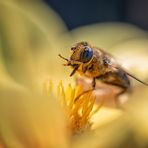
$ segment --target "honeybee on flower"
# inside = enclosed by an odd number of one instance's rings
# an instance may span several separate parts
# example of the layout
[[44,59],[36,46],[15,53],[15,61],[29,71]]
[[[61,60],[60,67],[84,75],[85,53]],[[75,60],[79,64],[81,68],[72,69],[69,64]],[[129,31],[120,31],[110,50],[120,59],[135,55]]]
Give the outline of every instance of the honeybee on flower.
[[[72,54],[69,60],[60,55],[59,56],[63,59],[67,61],[67,63],[63,65],[66,66],[70,66],[74,69],[73,70],[70,75],[71,76],[73,76],[77,70],[80,75],[93,79],[92,80],[92,89],[84,92],[81,95],[88,92],[89,91],[95,90],[96,86],[96,80],[100,80],[102,82],[106,84],[112,85],[121,88],[121,91],[116,94],[117,102],[118,104],[118,96],[130,90],[131,86],[130,80],[129,77],[131,77],[143,84],[147,86],[148,86],[148,84],[142,81],[125,70],[115,59],[110,53],[108,53],[100,48],[92,46],[87,42],[80,42],[71,48],[72,52]],[[79,98],[78,96],[76,100]]]

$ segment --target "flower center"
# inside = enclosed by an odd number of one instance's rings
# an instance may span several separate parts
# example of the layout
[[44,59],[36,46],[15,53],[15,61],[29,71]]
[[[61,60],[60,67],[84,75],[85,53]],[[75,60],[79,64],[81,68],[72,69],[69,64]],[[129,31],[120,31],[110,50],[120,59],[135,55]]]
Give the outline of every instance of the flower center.
[[[70,83],[65,90],[62,81],[58,84],[57,88],[57,92],[56,93],[58,97],[58,99],[61,103],[61,104],[65,111],[67,116],[68,116],[68,127],[73,135],[76,134],[78,134],[91,129],[91,125],[94,124],[90,122],[90,118],[100,109],[100,106],[97,105],[96,107],[95,103],[96,97],[93,95],[91,91],[87,93],[83,94],[84,90],[82,86],[81,85],[75,86],[77,87],[72,87]],[[50,81],[46,81],[44,87],[44,92],[49,95],[50,94],[52,93],[52,82]]]

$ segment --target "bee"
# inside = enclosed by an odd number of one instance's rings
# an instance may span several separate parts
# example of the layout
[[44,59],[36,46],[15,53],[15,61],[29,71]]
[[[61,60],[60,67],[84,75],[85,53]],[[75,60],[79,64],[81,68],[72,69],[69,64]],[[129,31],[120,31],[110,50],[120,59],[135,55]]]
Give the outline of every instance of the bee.
[[71,47],[72,53],[72,54],[70,57],[70,59],[68,59],[59,54],[59,56],[63,59],[67,61],[67,63],[63,65],[66,66],[70,66],[74,69],[73,70],[70,75],[71,76],[72,76],[77,72],[81,75],[92,79],[92,89],[90,90],[95,90],[96,84],[96,80],[100,80],[101,82],[121,88],[122,91],[118,94],[116,95],[118,96],[124,93],[130,89],[131,87],[131,83],[129,77],[131,77],[147,86],[148,86],[148,84],[135,77],[135,76],[127,72],[115,59],[111,54],[97,47],[95,47],[91,45],[87,42],[80,42],[75,45],[76,46]]

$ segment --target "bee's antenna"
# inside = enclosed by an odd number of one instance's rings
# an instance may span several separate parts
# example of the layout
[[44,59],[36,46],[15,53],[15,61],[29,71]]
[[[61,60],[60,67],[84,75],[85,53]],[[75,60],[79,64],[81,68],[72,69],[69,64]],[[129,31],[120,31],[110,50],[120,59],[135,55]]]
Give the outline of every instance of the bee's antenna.
[[61,55],[62,54],[58,54],[59,57],[67,61],[68,63],[69,61],[69,60]]

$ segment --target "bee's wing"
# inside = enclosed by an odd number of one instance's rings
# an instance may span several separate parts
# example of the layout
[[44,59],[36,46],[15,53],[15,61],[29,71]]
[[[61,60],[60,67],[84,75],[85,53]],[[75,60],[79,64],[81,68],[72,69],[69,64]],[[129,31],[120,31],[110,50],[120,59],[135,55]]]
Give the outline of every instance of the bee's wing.
[[117,60],[120,64],[127,75],[133,78],[141,83],[143,83],[143,84],[148,86],[148,83],[147,83],[143,81],[147,81],[148,79],[148,61],[146,57],[135,56],[134,54],[128,54],[126,55],[116,55],[118,56],[118,60]]
[[113,54],[121,64],[121,65],[127,69],[129,73],[131,73],[137,77],[140,78],[142,78],[142,80],[148,80],[148,52],[147,48],[148,46],[148,42],[147,38],[135,38],[137,39],[132,39],[118,44],[113,47],[112,48]]
[[148,83],[147,83],[143,81],[131,74],[126,71],[126,74],[138,81],[143,84],[147,86],[148,86]]
[[[144,70],[144,67],[143,70],[147,71],[147,74],[144,73],[146,77],[148,74],[148,62],[147,58],[143,58],[143,56],[141,60],[139,56],[139,60],[133,56],[133,52],[130,56],[129,52],[126,56],[121,56],[120,54],[116,56],[117,57],[122,57],[117,59],[114,57],[114,56],[107,52],[102,49],[97,49],[99,50],[103,53],[105,57],[111,61],[110,64],[113,68],[120,69],[122,68],[125,73],[129,76],[143,84],[148,86],[148,83],[147,83],[143,81],[138,78],[139,77],[143,77],[141,76],[140,76],[140,72],[141,74],[143,73],[142,68],[144,66],[146,66]],[[139,71],[139,75],[138,74],[134,71]],[[131,73],[130,71],[131,68]],[[135,75],[137,76],[134,76]]]
[[[129,76],[141,83],[147,86],[148,86],[148,83],[145,82],[141,80],[132,74],[130,73],[126,70],[124,69],[126,68],[122,68],[123,71]],[[120,69],[120,68],[112,66],[114,67],[112,68]]]

